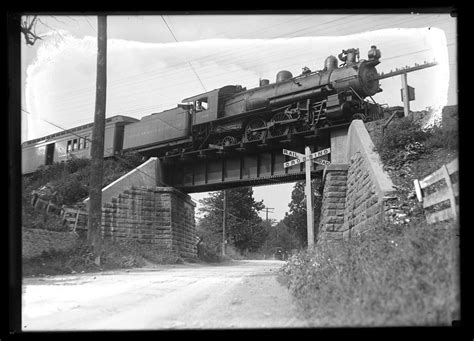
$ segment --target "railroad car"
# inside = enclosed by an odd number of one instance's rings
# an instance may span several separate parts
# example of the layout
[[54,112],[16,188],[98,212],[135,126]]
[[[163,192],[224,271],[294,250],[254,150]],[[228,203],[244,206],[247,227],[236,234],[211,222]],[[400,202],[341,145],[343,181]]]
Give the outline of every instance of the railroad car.
[[[25,142],[22,145],[22,174],[27,174],[36,171],[41,165],[49,165],[55,162],[59,162],[64,161],[71,157],[86,158],[90,158],[90,151],[93,122],[70,129]],[[109,157],[122,150],[123,146],[123,137],[125,125],[138,121],[138,119],[121,115],[117,115],[106,119],[104,142],[104,157]]]

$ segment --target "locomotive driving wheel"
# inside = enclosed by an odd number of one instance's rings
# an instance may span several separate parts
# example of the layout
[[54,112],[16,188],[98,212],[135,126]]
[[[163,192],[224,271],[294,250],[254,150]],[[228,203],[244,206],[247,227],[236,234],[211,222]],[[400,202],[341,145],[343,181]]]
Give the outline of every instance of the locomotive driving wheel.
[[244,135],[247,141],[253,141],[262,140],[265,135],[266,131],[266,122],[262,119],[257,119],[250,121],[246,126]]
[[238,143],[238,139],[236,137],[232,136],[228,135],[230,136],[226,136],[221,140],[220,140],[217,144],[221,146],[227,146],[231,145],[236,144]]
[[271,125],[270,132],[272,137],[282,136],[286,136],[290,131],[291,124],[285,124],[284,122],[292,119],[291,115],[287,113],[281,112],[276,114],[272,117],[270,121]]

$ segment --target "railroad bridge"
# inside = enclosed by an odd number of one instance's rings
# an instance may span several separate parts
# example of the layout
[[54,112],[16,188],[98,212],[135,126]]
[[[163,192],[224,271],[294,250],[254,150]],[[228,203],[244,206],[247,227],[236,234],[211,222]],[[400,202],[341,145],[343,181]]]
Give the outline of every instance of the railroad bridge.
[[[186,193],[222,190],[231,188],[247,186],[255,186],[302,180],[305,176],[304,163],[297,167],[284,168],[283,163],[292,158],[282,153],[283,148],[304,152],[305,147],[309,146],[311,150],[315,151],[331,147],[331,137],[335,136],[336,132],[346,132],[349,126],[349,122],[341,125],[319,129],[315,131],[296,133],[281,138],[242,142],[238,144],[225,146],[210,145],[211,148],[179,154],[172,155],[158,158],[158,165],[159,173],[158,180],[163,185],[172,187]],[[322,174],[324,167],[313,163],[311,170],[313,176],[317,176]],[[153,150],[149,150],[140,152],[151,157],[157,157]],[[339,148],[332,148],[337,155]]]
[[332,163],[326,167],[315,163],[311,166],[311,177],[323,177],[323,196],[318,242],[345,240],[355,233],[364,233],[383,221],[386,208],[393,190],[393,185],[387,173],[383,171],[381,162],[363,122],[357,119],[348,124],[324,128],[309,134],[276,141],[262,141],[225,147],[217,146],[205,150],[162,157],[153,156],[153,150],[141,151],[151,159],[106,187],[102,191],[103,212],[102,237],[116,240],[133,238],[184,257],[197,257],[197,241],[194,216],[195,205],[188,193],[219,190],[247,186],[257,186],[301,180],[305,178],[304,163],[294,167],[284,168],[283,163],[291,158],[282,153],[283,148],[302,152],[307,145],[314,152],[328,147],[332,151],[324,157]]

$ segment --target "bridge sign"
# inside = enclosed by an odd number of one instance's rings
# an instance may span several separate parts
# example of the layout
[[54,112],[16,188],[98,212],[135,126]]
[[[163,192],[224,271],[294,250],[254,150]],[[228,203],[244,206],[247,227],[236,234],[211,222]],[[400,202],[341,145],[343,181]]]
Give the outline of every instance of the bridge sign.
[[310,160],[319,164],[326,165],[326,166],[330,164],[330,162],[326,160],[314,160],[322,156],[326,155],[330,153],[330,148],[328,148],[312,153],[307,156],[304,155],[296,152],[283,149],[283,154],[295,157],[298,159],[294,159],[283,163],[284,168],[287,168],[301,163]]
[[286,150],[288,149],[283,149],[283,154],[286,155],[298,158],[304,158],[304,154],[299,153],[294,151]]
[[283,149],[283,154],[289,156],[297,158],[283,163],[284,169],[304,162],[306,164],[305,168],[306,178],[305,194],[306,198],[307,212],[307,234],[308,246],[309,248],[313,247],[314,243],[314,214],[313,210],[312,197],[313,193],[311,189],[311,161],[315,162],[315,163],[327,166],[331,163],[327,160],[323,160],[317,159],[330,153],[330,148],[328,148],[312,153],[309,147],[305,147],[305,154],[299,153],[285,149]]
[[322,165],[327,166],[331,164],[331,162],[327,160],[323,160],[313,159],[315,160],[311,160],[315,163]]
[[303,160],[298,158],[299,159],[294,159],[287,162],[284,162],[283,164],[284,168],[287,168],[301,163],[304,162]]
[[326,155],[330,153],[330,148],[326,148],[326,149],[321,150],[317,152],[312,153],[308,156],[303,157],[305,162],[307,157],[308,158],[310,159],[308,160],[312,160],[322,156]]

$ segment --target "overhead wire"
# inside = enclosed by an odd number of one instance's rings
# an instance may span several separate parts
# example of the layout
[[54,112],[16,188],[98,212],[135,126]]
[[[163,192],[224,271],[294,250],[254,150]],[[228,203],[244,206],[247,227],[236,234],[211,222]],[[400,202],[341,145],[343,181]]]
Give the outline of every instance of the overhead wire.
[[[304,53],[296,54],[277,54],[274,56],[282,55],[287,57],[285,58],[276,58],[276,60],[281,61],[283,61],[292,58],[290,59],[294,59],[297,57],[304,56],[308,54],[305,52]],[[151,93],[151,92],[160,94],[159,90],[151,89],[146,89],[148,90],[144,92],[140,90],[136,90],[140,93]],[[183,84],[188,84],[187,80],[182,82],[175,83],[172,85],[168,86],[168,88],[172,88]],[[213,79],[222,76],[220,75],[221,74],[217,75],[214,74],[207,78],[205,79]],[[228,73],[237,73],[242,71],[240,70],[234,70],[232,71],[228,71]],[[140,82],[142,84],[146,82],[151,81],[151,78],[149,78],[145,80]],[[384,60],[393,59],[391,58],[385,58]],[[135,92],[130,92],[130,94],[133,94],[137,92]],[[166,96],[164,97],[170,98],[172,97],[164,95]],[[72,101],[68,101],[68,106],[71,102]],[[312,59],[315,57],[314,55]]]
[[[400,57],[406,55],[422,52],[421,50],[397,56],[388,58],[383,59],[387,60]],[[143,84],[143,83],[148,81],[152,81],[153,78],[150,77],[145,80],[137,80],[138,84]],[[176,87],[177,86],[188,83],[186,80],[185,82],[175,83],[174,85],[170,85],[168,88]],[[295,57],[294,53],[293,55],[287,55],[287,58],[281,58],[277,60],[281,61],[279,60],[285,60],[289,58],[295,58]],[[159,90],[150,89],[145,93],[155,93],[159,91]],[[76,105],[76,110],[82,107],[83,108],[90,106],[91,105],[84,104],[84,105],[77,107]],[[167,106],[165,105],[157,105],[151,107],[158,108],[162,108]],[[221,76],[217,75],[214,75],[207,78],[208,79],[213,79]],[[130,86],[131,84],[123,83],[125,84],[117,84],[117,86]],[[67,105],[68,107],[64,109],[69,109],[70,111],[70,107],[71,101],[68,101]],[[235,70],[233,71],[229,71],[229,73],[233,73],[242,72],[239,70]],[[134,112],[135,110],[140,111],[140,109],[131,109],[127,111],[130,112]],[[315,25],[315,27],[317,27],[329,23],[327,22],[326,22],[319,25]],[[130,92],[131,95],[138,93],[136,91],[134,92]],[[412,21],[418,18],[408,18]],[[80,97],[75,100],[83,100]],[[158,77],[162,74],[159,74],[154,77]],[[144,92],[138,90],[140,94]],[[286,35],[291,34],[293,33],[291,32],[286,34]],[[344,18],[340,18],[336,20],[341,20]],[[90,88],[90,92],[94,89]],[[126,98],[126,96],[122,96],[122,98]],[[297,57],[301,55],[302,54],[295,56]],[[168,96],[166,97],[171,98],[172,97]],[[282,55],[286,55],[284,54],[279,54]],[[167,96],[163,94],[162,93],[165,97]],[[309,28],[304,28],[307,29]]]
[[[142,171],[133,164],[124,158],[117,154],[113,154],[112,157],[114,157],[127,164],[128,166],[132,166],[134,170],[150,178],[159,182],[159,183],[168,187],[172,187],[171,186],[161,180],[146,173]],[[39,117],[39,119],[56,127],[60,129],[65,132],[69,133],[77,137],[85,139],[87,141],[92,144],[93,143],[92,139],[90,139],[86,136],[84,136],[80,135],[69,129],[64,128],[56,124],[45,119]],[[114,147],[109,147],[111,148],[104,149],[104,153],[112,151]],[[33,115],[33,114],[22,108],[20,110],[28,114]]]
[[[164,105],[162,101],[161,104],[147,106],[145,107],[140,107],[123,111],[114,111],[115,114],[124,113],[138,113],[146,109],[156,108],[155,109],[169,108],[175,105],[174,101]],[[424,49],[386,58],[384,58],[384,61],[398,58],[403,57],[409,55],[430,51],[430,49]],[[81,106],[77,106],[73,109],[77,110],[81,108],[89,107],[93,104],[84,104]],[[186,82],[181,82],[169,87],[169,88],[176,87],[182,84],[186,84]],[[212,79],[219,78],[221,75],[215,75],[207,78],[208,79]],[[240,73],[240,70],[236,70],[234,71],[229,71],[229,73]],[[71,111],[71,106],[65,108],[65,109]],[[295,58],[295,55],[287,57],[290,58]],[[448,44],[448,46],[455,45],[453,44]],[[154,90],[150,90],[151,93]]]
[[[192,65],[188,60],[187,62],[191,68],[197,78],[201,84],[201,85],[206,93],[206,88],[203,83],[201,79]],[[162,20],[163,20],[171,34],[176,42],[178,42],[178,41],[175,36],[173,32],[168,24],[165,19],[163,15],[161,15]]]
[[[199,58],[195,58],[194,60],[207,59],[211,56],[216,54],[210,54],[212,55],[207,55]],[[177,70],[171,70],[169,71],[162,71],[161,70],[160,75],[168,74],[166,73],[171,72],[171,74]],[[116,84],[119,86],[128,86],[127,82],[123,82],[123,84]],[[233,59],[235,56],[235,52],[231,51],[229,51]],[[408,18],[408,20],[414,21],[418,20],[418,18]],[[319,25],[313,25],[313,27],[305,28],[306,29],[313,29]],[[140,76],[147,73],[140,73],[133,76]],[[174,64],[174,66],[182,65],[179,62],[178,64]],[[136,81],[143,82],[143,78]],[[286,34],[279,36],[283,36],[288,35],[288,33]],[[93,90],[90,87],[89,91]],[[358,18],[354,18],[358,20],[360,19]],[[218,56],[220,54],[218,53],[217,53]],[[324,22],[323,24],[320,25],[324,25]],[[342,19],[337,19],[340,20]],[[238,51],[241,52],[243,51]],[[112,84],[111,87],[113,86]]]
[[[214,56],[219,55],[223,56],[229,55],[233,57],[235,55],[235,51],[230,51],[224,54],[216,53],[207,55],[189,60],[189,61],[193,61],[206,60]],[[274,39],[284,37],[295,32],[288,32],[290,33],[281,34],[269,39]],[[327,24],[327,22],[322,24],[314,25],[304,29],[309,29],[313,30],[323,25]],[[419,21],[421,18],[405,18],[404,21]],[[138,73],[130,77],[142,76],[141,75],[150,73],[148,71],[143,71],[145,72]],[[167,66],[170,68],[181,65],[183,63],[181,62]],[[117,82],[121,82],[129,77],[122,77],[116,80]],[[366,20],[368,20],[372,23],[374,17],[370,17]],[[364,18],[355,17],[353,20],[359,20]],[[345,17],[337,19],[335,20],[343,20]],[[246,49],[239,51],[239,52],[247,50]],[[160,74],[164,74],[164,72],[160,72]],[[347,18],[351,16],[346,16]],[[347,24],[347,21],[344,23]],[[113,83],[108,83],[111,84]]]

